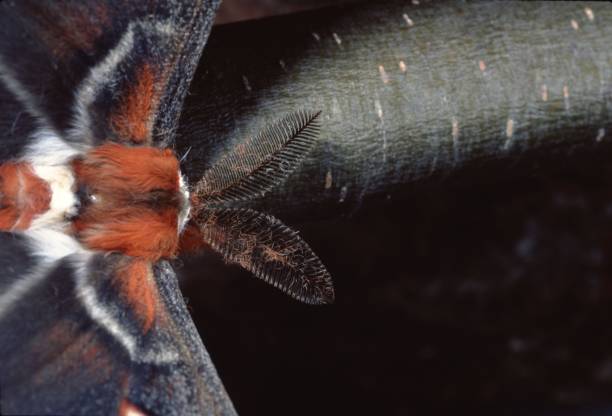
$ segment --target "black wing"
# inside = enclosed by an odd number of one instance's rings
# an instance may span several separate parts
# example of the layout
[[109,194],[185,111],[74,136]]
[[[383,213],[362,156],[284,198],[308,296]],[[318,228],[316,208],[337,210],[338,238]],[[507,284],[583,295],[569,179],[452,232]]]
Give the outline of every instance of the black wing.
[[[236,414],[188,314],[171,267],[166,263],[140,268],[147,273],[124,274],[138,261],[124,256],[87,253],[74,248],[70,237],[59,234],[53,236],[44,231],[30,236],[0,233],[0,356],[0,414],[84,414],[93,415],[128,414],[129,409],[149,415],[167,415]],[[39,246],[50,237],[56,237],[58,246],[53,253]]]
[[[235,413],[184,306],[173,272],[166,263],[132,270],[126,257],[86,253],[71,238],[47,229],[20,234],[0,233],[0,414],[127,414],[130,409],[148,414],[231,414]],[[165,146],[170,145],[186,90],[213,20],[218,0],[137,2],[0,0],[0,163],[29,154],[30,144],[44,137],[69,154],[109,140],[126,143]],[[148,286],[130,286],[130,271],[148,282]],[[68,159],[55,156],[52,148],[45,156],[65,163]]]
[[8,0],[0,2],[0,135],[3,142],[0,162],[18,154],[35,131],[43,128],[70,142],[80,145],[95,145],[107,140],[165,146],[171,144],[185,94],[212,23],[218,0],[116,1],[95,1],[65,0],[61,1]]
[[201,234],[204,241],[223,256],[226,261],[238,264],[255,275],[295,298],[306,303],[316,304],[333,303],[334,293],[331,277],[320,260],[299,234],[274,217],[247,209],[204,209],[196,219]]

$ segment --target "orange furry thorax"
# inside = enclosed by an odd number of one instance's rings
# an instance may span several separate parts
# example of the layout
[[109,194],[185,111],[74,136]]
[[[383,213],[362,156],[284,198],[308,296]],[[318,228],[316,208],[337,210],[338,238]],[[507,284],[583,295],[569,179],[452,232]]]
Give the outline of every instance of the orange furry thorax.
[[83,157],[75,160],[73,165],[78,187],[88,194],[80,213],[73,223],[73,228],[77,237],[88,247],[95,250],[114,251],[152,261],[175,256],[179,247],[178,224],[178,217],[180,210],[179,177],[179,162],[172,151],[148,147],[130,147],[117,144],[105,144],[92,150]]
[[[179,179],[179,163],[172,150],[149,147],[133,147],[112,143],[94,148],[83,156],[74,159],[71,163],[76,182],[74,192],[82,196],[78,216],[64,219],[71,222],[68,230],[89,249],[119,253],[149,261],[175,257],[179,249],[178,220],[185,203]],[[52,190],[47,182],[36,175],[34,167],[28,162],[8,162],[0,165],[0,231],[24,231],[29,229],[37,218],[49,210],[53,199]]]

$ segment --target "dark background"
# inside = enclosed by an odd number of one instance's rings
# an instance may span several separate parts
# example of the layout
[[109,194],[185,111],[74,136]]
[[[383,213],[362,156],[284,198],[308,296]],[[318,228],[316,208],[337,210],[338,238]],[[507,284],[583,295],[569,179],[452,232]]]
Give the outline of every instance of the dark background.
[[[310,222],[285,216],[281,218],[300,232],[327,265],[336,283],[337,302],[332,306],[312,307],[296,302],[238,268],[226,265],[213,254],[202,259],[185,259],[178,266],[184,278],[184,291],[198,328],[239,414],[373,414],[396,415],[432,413],[531,414],[605,414],[612,392],[612,331],[609,318],[612,311],[612,265],[608,254],[612,246],[612,146],[589,150],[518,161],[511,167],[481,166],[477,172],[460,171],[370,196],[343,215],[327,218],[315,211]],[[221,22],[287,12],[332,1],[225,1],[218,16]]]
[[301,11],[314,9],[330,5],[334,5],[353,2],[358,0],[223,0],[216,16],[216,24],[221,24],[265,17],[286,14]]

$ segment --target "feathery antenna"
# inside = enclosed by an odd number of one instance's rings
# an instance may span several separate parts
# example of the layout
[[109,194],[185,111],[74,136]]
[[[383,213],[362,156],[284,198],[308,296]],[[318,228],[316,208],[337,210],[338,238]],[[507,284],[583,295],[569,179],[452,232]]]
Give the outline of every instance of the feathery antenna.
[[209,205],[248,200],[262,195],[279,184],[295,170],[314,146],[318,136],[320,126],[318,118],[320,112],[312,112],[301,110],[286,116],[279,121],[267,127],[259,134],[239,144],[207,171],[195,187],[195,192],[202,204]]
[[207,171],[196,185],[194,191],[197,201],[194,207],[194,222],[197,226],[204,242],[221,254],[226,261],[238,264],[258,277],[303,302],[313,304],[331,303],[335,299],[331,277],[320,260],[297,232],[288,227],[275,217],[247,209],[237,209],[226,206],[233,202],[248,200],[262,195],[285,180],[299,165],[314,146],[319,132],[319,112],[298,111],[267,127],[259,134],[239,144]]
[[298,233],[285,225],[275,217],[247,209],[221,209],[203,209],[196,219],[205,242],[223,256],[226,261],[238,264],[259,278],[269,283],[295,298],[308,304],[318,304],[333,303],[334,293],[331,277],[320,260]]

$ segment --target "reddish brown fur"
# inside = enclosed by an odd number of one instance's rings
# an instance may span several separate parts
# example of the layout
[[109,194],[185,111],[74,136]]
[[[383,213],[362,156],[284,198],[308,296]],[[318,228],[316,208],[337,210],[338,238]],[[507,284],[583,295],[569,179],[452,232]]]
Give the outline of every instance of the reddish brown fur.
[[[69,324],[66,320],[58,320],[48,329],[37,334],[24,345],[24,349],[31,350],[36,358],[41,363],[49,363],[58,362],[61,358],[62,353],[69,348],[75,337],[74,330],[74,326]],[[44,377],[44,365],[39,365],[42,371],[30,375],[35,383],[41,381]]]
[[102,206],[91,208],[79,219],[75,223],[75,227],[81,240],[91,249],[106,251],[117,251],[133,257],[140,257],[152,261],[175,256],[178,248],[177,216],[178,212],[173,208],[160,213],[153,210],[139,207],[108,207]]
[[116,279],[115,283],[119,285],[121,293],[125,300],[132,308],[141,321],[143,332],[148,332],[152,326],[155,320],[158,300],[157,295],[157,290],[152,274],[149,261],[138,259],[133,259],[120,267],[116,275]]
[[73,165],[79,184],[86,187],[96,197],[96,201],[86,208],[74,225],[78,237],[90,248],[105,251],[118,251],[128,255],[154,261],[164,257],[174,257],[178,249],[178,239],[177,220],[179,211],[178,204],[172,201],[160,206],[155,206],[155,201],[148,203],[148,199],[152,192],[160,192],[172,196],[179,192],[178,161],[172,151],[146,147],[129,147],[116,144],[107,144],[92,150],[84,159],[75,161]]
[[46,182],[37,176],[33,171],[30,165],[22,162],[23,163],[6,163],[0,166],[0,230],[10,231],[13,230],[23,230],[28,229],[33,219],[37,216],[47,211],[51,200],[51,192]]
[[100,146],[89,152],[85,158],[75,161],[74,168],[79,181],[91,187],[94,192],[113,194],[119,192],[137,192],[142,193],[157,189],[179,191],[179,180],[178,175],[179,163],[171,150],[167,149],[163,150],[150,147],[129,147],[113,143]]
[[197,226],[193,224],[189,224],[184,230],[181,236],[179,244],[179,251],[183,254],[195,254],[202,251],[203,248],[207,247],[201,232]]
[[[96,41],[101,37],[108,22],[108,15],[106,7],[102,4],[73,3],[68,7],[64,7],[60,4],[46,3],[36,0],[28,2],[28,9],[33,11],[32,16],[38,24],[39,37],[56,57],[63,58],[80,51],[88,52],[92,50]],[[57,9],[61,9],[61,14]]]
[[119,139],[141,144],[150,140],[152,116],[156,108],[157,96],[155,89],[155,76],[150,66],[146,64],[141,67],[137,76],[136,84],[131,88],[127,92],[116,111],[112,116],[111,121],[113,128],[117,134]]
[[30,375],[34,383],[40,383],[53,379],[60,379],[72,376],[75,371],[87,371],[88,377],[101,381],[110,378],[112,365],[108,358],[108,352],[104,346],[98,342],[93,331],[82,332],[75,323],[68,320],[58,320],[52,327],[38,334],[23,347],[32,350],[39,364],[34,366],[38,369]]

